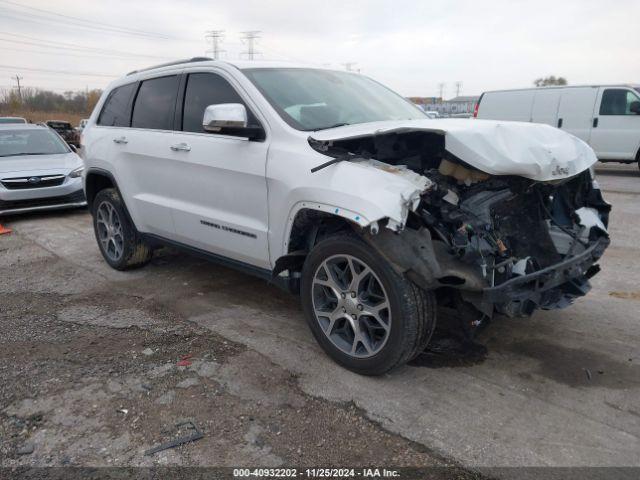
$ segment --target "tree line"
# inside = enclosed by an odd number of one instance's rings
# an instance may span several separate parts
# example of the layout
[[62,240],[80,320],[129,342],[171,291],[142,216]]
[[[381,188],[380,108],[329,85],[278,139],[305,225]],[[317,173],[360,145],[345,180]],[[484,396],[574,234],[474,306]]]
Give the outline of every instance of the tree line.
[[19,92],[16,88],[0,90],[0,112],[37,111],[59,112],[81,114],[87,114],[91,112],[102,94],[102,91],[97,89],[85,91],[68,91],[61,94],[48,90],[30,87],[22,87]]

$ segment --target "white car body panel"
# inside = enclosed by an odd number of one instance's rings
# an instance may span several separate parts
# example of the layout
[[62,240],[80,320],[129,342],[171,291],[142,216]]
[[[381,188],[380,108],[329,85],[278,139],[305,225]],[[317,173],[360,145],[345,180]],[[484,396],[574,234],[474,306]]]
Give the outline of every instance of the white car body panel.
[[475,122],[463,119],[450,119],[434,120],[426,119],[407,121],[381,122],[340,127],[311,134],[313,139],[321,141],[339,140],[393,132],[417,131],[421,130],[440,133],[445,136],[445,148],[449,152],[477,169],[493,175],[516,175],[540,181],[547,181],[570,177],[585,170],[595,163],[597,159],[592,149],[582,141],[562,131],[543,125],[520,122],[479,121]]

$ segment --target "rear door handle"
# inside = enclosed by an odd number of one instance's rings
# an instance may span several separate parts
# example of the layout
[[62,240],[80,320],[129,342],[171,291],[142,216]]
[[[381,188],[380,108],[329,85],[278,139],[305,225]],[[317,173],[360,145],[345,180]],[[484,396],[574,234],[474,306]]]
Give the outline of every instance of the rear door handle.
[[170,148],[171,150],[176,151],[183,151],[188,152],[192,149],[191,148],[188,144],[184,143],[178,143],[180,144],[171,145]]
[[564,119],[560,118],[558,119],[557,128],[562,128],[563,120]]
[[113,142],[117,144],[127,144],[128,142],[127,138],[123,136],[122,137],[116,138],[113,139]]
[[598,126],[598,117],[597,117],[593,119],[593,128],[597,128]]

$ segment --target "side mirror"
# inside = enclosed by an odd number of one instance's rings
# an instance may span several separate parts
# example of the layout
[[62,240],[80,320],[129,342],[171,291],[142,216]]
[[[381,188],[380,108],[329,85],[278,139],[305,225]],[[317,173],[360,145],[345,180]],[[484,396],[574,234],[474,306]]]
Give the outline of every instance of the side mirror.
[[630,111],[631,113],[640,114],[640,101],[632,101],[630,105]]
[[204,112],[202,124],[205,132],[214,133],[243,137],[253,140],[259,140],[264,139],[264,130],[260,127],[248,126],[247,113],[245,106],[237,103],[231,103],[227,104],[208,105]]

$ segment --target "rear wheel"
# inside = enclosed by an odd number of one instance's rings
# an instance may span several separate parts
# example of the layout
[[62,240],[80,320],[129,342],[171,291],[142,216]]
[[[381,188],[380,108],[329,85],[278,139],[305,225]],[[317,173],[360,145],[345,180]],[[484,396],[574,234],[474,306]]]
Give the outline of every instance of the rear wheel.
[[104,258],[111,267],[118,270],[124,270],[139,267],[149,262],[152,256],[152,250],[141,238],[127,216],[124,205],[117,191],[112,188],[99,191],[94,200],[92,212],[95,235],[101,252]]
[[341,235],[322,240],[307,257],[303,270],[301,288],[302,302],[307,320],[316,339],[329,356],[341,365],[357,373],[369,375],[380,375],[410,360],[425,348],[435,328],[435,298],[433,293],[421,290],[404,276],[397,273],[386,260],[381,257],[359,238],[351,235]]

